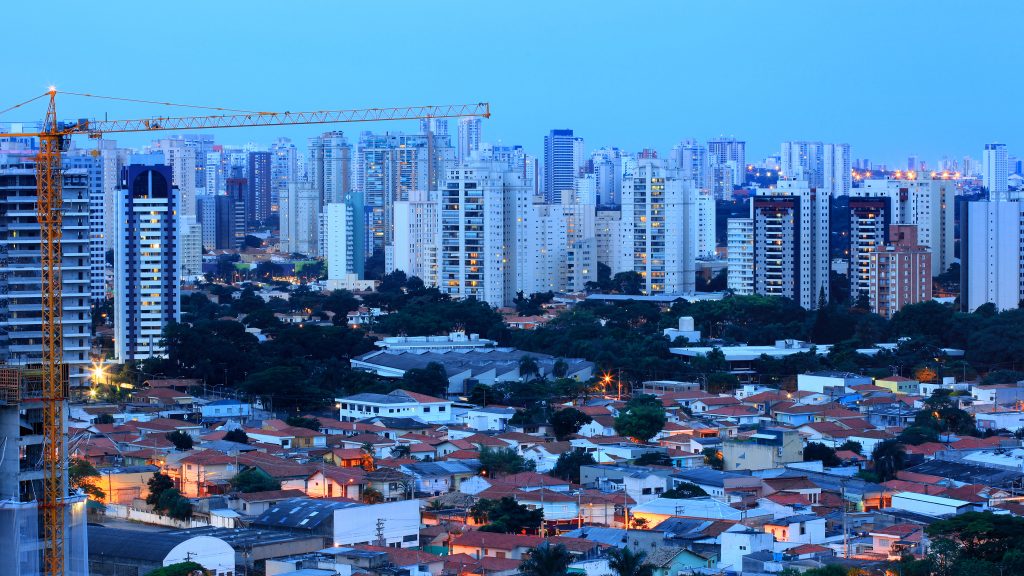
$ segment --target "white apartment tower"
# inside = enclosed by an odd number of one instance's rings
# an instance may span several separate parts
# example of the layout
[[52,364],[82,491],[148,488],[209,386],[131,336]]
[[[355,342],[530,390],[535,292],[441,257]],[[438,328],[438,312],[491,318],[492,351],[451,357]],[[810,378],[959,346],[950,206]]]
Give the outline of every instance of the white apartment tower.
[[131,164],[123,168],[117,201],[118,224],[115,257],[115,355],[120,362],[144,359],[164,353],[160,344],[164,327],[180,318],[180,250],[178,220],[179,191],[172,183],[172,168],[156,162],[153,157],[134,157]]
[[669,156],[670,168],[679,170],[681,179],[692,181],[697,188],[708,188],[709,161],[707,147],[701,144],[696,139],[686,139],[672,148]]
[[823,191],[832,197],[848,195],[852,186],[850,148],[848,144],[839,144],[803,141],[782,142],[780,158],[780,170],[783,176],[793,179],[807,181],[809,186]]
[[1008,162],[1006,144],[993,143],[984,145],[982,160],[982,180],[984,188],[989,191],[991,200],[1008,191]]
[[180,279],[186,282],[202,277],[203,234],[201,225],[197,220],[197,216],[180,216],[178,234],[180,249]]
[[961,288],[960,301],[963,312],[972,312],[984,304],[991,303],[999,310],[1016,309],[1024,298],[1024,205],[1020,201],[996,200],[965,202],[961,203]]
[[458,140],[455,158],[458,163],[462,164],[467,163],[472,156],[479,150],[482,140],[482,119],[478,117],[459,118],[457,136]]
[[270,147],[270,162],[271,186],[270,199],[272,212],[279,212],[281,200],[288,192],[288,186],[298,180],[298,159],[299,155],[296,147],[289,138],[278,138]]
[[624,178],[622,193],[621,218],[619,236],[619,268],[611,272],[636,271],[644,280],[645,294],[685,294],[694,292],[698,237],[698,191],[687,181],[679,178],[678,171],[668,170],[666,160],[640,159],[630,178]]
[[621,209],[601,210],[596,213],[595,233],[597,261],[607,266],[613,271],[622,269],[619,247],[619,240],[621,232]]
[[708,181],[707,185],[716,199],[731,199],[734,186],[742,185],[745,181],[746,167],[745,142],[731,137],[722,137],[715,139],[709,140],[707,146],[707,152],[709,167]]
[[363,274],[365,229],[364,225],[362,196],[358,193],[349,193],[344,202],[330,203],[325,206],[322,218],[324,223],[323,229],[324,245],[322,253],[326,256],[328,267],[328,284],[336,286],[344,285],[353,279],[361,278]]
[[319,193],[315,186],[308,182],[289,182],[284,195],[280,197],[280,233],[281,251],[288,253],[294,253],[313,256],[319,255],[318,243],[318,216],[320,212]]
[[[36,215],[36,169],[34,161],[35,149],[25,149],[12,152],[0,151],[0,361],[9,365],[37,367],[41,364],[42,347],[39,337],[41,329],[41,276],[39,226]],[[90,301],[89,220],[89,174],[85,169],[66,166],[63,175],[62,294],[63,361],[69,368],[71,388],[81,388],[88,385],[91,312]]]
[[570,193],[562,195],[561,204],[547,204],[536,202],[529,206],[527,213],[518,217],[527,221],[524,248],[517,258],[517,290],[527,295],[539,292],[577,292],[583,290],[586,283],[597,280],[597,251],[595,235],[596,207],[593,203]]
[[441,190],[441,233],[439,287],[442,292],[457,298],[474,297],[495,306],[509,305],[515,297],[516,285],[516,255],[521,252],[520,239],[525,222],[517,218],[531,202],[533,187],[522,175],[508,171],[501,163],[480,162],[448,169],[444,185]]
[[729,289],[738,295],[754,295],[754,222],[752,218],[730,218],[727,222],[728,264],[727,280]]
[[388,273],[398,270],[405,272],[408,277],[417,276],[428,286],[436,286],[438,282],[438,252],[440,244],[440,205],[439,192],[411,191],[408,200],[398,201],[394,203],[394,218],[395,228],[393,245],[386,249],[385,269]]
[[801,180],[780,180],[775,189],[759,189],[751,204],[753,224],[753,272],[754,290],[755,294],[788,297],[807,309],[816,309],[821,301],[828,303],[829,296],[829,220],[830,208],[829,197]]

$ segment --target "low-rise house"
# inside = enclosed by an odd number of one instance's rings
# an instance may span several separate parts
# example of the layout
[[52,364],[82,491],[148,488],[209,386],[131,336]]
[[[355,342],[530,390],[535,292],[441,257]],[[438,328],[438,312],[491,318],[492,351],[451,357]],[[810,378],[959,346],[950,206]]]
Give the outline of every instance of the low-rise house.
[[475,476],[479,468],[463,462],[425,462],[412,464],[403,464],[398,468],[415,479],[415,492],[436,495],[458,490],[463,482]]
[[898,375],[894,375],[882,378],[877,378],[874,383],[878,387],[884,388],[895,394],[909,395],[908,394],[916,395],[919,390],[919,381],[914,379],[909,378]]
[[366,473],[365,478],[366,485],[380,493],[385,502],[390,502],[412,498],[416,480],[411,476],[392,468],[381,467],[371,472]]
[[352,422],[377,416],[384,416],[402,418],[410,418],[426,423],[447,423],[452,421],[452,402],[447,400],[399,389],[387,394],[363,393],[336,399],[339,404],[339,419],[343,422]]
[[889,560],[898,560],[904,555],[909,554],[919,556],[924,553],[927,539],[925,535],[923,526],[909,523],[902,523],[880,528],[874,528],[869,532],[872,542],[871,553]]
[[212,450],[191,451],[178,460],[179,471],[178,480],[178,488],[184,496],[192,498],[204,497],[216,493],[223,493],[228,481],[236,475],[238,471],[235,459],[225,454]]
[[205,404],[200,407],[201,414],[204,421],[221,421],[225,420],[244,421],[250,418],[252,414],[251,405],[235,399],[222,399]]
[[523,457],[535,463],[535,469],[539,472],[548,472],[554,467],[558,459],[561,454],[576,449],[568,442],[550,442],[536,445],[524,451]]
[[596,558],[603,547],[601,544],[584,539],[557,537],[544,538],[539,536],[483,532],[470,529],[452,541],[452,554],[465,554],[477,559],[486,557],[515,559],[521,560],[526,558],[530,550],[546,542],[553,546],[562,544],[575,559]]
[[314,498],[347,498],[353,500],[359,500],[368,484],[366,479],[367,473],[359,468],[342,468],[334,466],[323,466],[308,476],[305,482],[304,494]]
[[141,438],[146,438],[152,436],[162,437],[171,432],[180,431],[187,433],[195,439],[199,439],[203,432],[202,425],[181,420],[166,418],[158,418],[134,424]]
[[826,519],[813,514],[801,514],[769,521],[764,524],[764,531],[772,535],[777,542],[802,543],[824,543]]
[[257,516],[263,513],[270,508],[277,505],[280,501],[304,496],[303,491],[291,489],[292,490],[278,490],[244,493],[237,494],[238,504],[238,510],[243,514],[247,516]]
[[803,461],[803,442],[796,430],[780,428],[763,428],[746,438],[727,438],[722,443],[724,470],[762,470],[781,467],[786,464]]
[[506,430],[508,422],[516,413],[515,408],[493,406],[495,407],[489,407],[471,408],[459,417],[459,421],[469,428],[478,431],[502,432]]

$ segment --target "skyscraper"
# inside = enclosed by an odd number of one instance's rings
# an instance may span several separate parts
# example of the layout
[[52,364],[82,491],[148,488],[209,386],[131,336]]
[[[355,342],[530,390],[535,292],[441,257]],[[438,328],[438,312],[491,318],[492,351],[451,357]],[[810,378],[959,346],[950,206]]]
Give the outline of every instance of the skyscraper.
[[754,218],[730,218],[727,222],[727,237],[728,255],[727,284],[728,288],[738,295],[754,295]]
[[320,210],[319,203],[319,193],[313,184],[305,182],[292,182],[288,184],[285,194],[281,198],[280,211],[280,243],[282,252],[309,255],[319,255],[317,234]]
[[788,178],[807,181],[810,187],[822,190],[831,197],[848,195],[852,185],[850,149],[848,144],[838,144],[803,141],[782,142],[780,156],[781,160],[780,169],[781,174]]
[[363,221],[364,208],[361,193],[353,192],[348,195],[344,202],[331,203],[325,206],[324,212],[325,232],[324,252],[328,266],[328,282],[331,287],[343,287],[351,279],[362,278],[364,269],[364,258],[365,250],[363,243],[365,236]]
[[180,253],[178,219],[179,190],[172,184],[172,168],[149,157],[134,157],[131,164],[123,169],[117,204],[118,224],[115,265],[115,355],[120,362],[145,359],[163,353],[160,343],[163,330],[169,323],[178,321],[180,316]]
[[990,199],[994,199],[998,195],[1004,194],[1008,189],[1008,173],[1007,150],[1005,144],[994,143],[985,145],[982,158],[982,181],[984,188],[990,193]]
[[591,164],[594,176],[596,200],[598,205],[611,207],[620,205],[621,197],[623,170],[623,153],[617,147],[597,149],[591,156]]
[[288,186],[298,179],[298,159],[299,155],[296,147],[289,138],[279,138],[270,146],[271,164],[271,195],[270,200],[272,213],[278,211],[282,197],[287,194]]
[[918,245],[915,225],[890,225],[888,242],[874,248],[869,264],[870,269],[868,297],[872,311],[888,319],[905,306],[932,300],[932,285],[931,258],[926,247]]
[[104,236],[104,178],[103,162],[101,156],[93,156],[88,150],[72,149],[64,153],[64,167],[82,170],[88,175],[89,197],[89,243],[90,265],[90,291],[92,303],[102,302],[106,296],[106,242]]
[[695,284],[698,232],[698,191],[690,182],[679,177],[678,171],[668,169],[666,160],[641,159],[629,177],[624,177],[622,191],[621,218],[619,236],[619,269],[611,272],[635,271],[643,277],[645,294],[685,294],[694,292]]
[[180,277],[183,282],[190,282],[202,276],[203,237],[202,226],[197,220],[197,216],[180,216],[178,220],[178,233]]
[[478,117],[459,118],[457,138],[458,139],[455,158],[458,163],[463,164],[469,161],[473,154],[479,150],[482,139],[482,119]]
[[264,222],[269,218],[271,211],[271,187],[272,183],[271,168],[271,152],[261,152],[252,152],[248,153],[247,190],[247,200],[246,205],[247,217],[250,222]]
[[545,201],[549,203],[560,203],[560,192],[574,190],[576,179],[583,164],[583,138],[575,137],[572,129],[555,129],[545,136],[544,145],[544,179],[543,190]]
[[215,195],[205,194],[197,197],[197,220],[202,228],[202,242],[205,250],[224,249],[236,248],[234,241],[232,226],[234,217],[233,203],[228,195],[221,194]]
[[477,162],[472,164],[448,169],[445,183],[441,191],[441,237],[439,287],[442,292],[456,298],[474,297],[495,306],[509,305],[514,298],[516,286],[516,255],[519,249],[522,222],[517,222],[518,207],[526,205],[532,197],[532,187],[521,175],[509,171],[506,166],[496,162]]
[[715,199],[731,199],[734,187],[742,185],[745,181],[746,166],[745,149],[745,141],[741,141],[731,137],[721,137],[707,141],[707,150],[709,165],[709,177],[708,184]]
[[248,233],[249,213],[248,204],[248,182],[246,178],[233,178],[226,179],[226,194],[231,202],[231,232],[233,248],[240,248],[244,246],[245,238]]
[[830,205],[828,197],[801,180],[780,180],[776,189],[759,189],[751,202],[753,229],[753,286],[755,294],[788,297],[806,309],[816,309],[821,302],[827,303],[830,295],[829,274],[829,223]]
[[963,312],[973,312],[982,305],[992,303],[999,311],[1017,308],[1024,299],[1024,242],[1020,233],[1024,228],[1024,205],[1020,202],[999,198],[985,201],[962,201],[960,210],[961,268],[961,283],[960,304]]
[[329,203],[342,202],[347,194],[353,190],[352,147],[342,131],[331,131],[309,139],[309,155],[307,166],[310,181],[318,194],[319,210]]
[[694,186],[698,188],[708,188],[708,181],[709,161],[707,148],[694,139],[687,139],[674,146],[669,155],[669,167],[680,171],[680,178],[692,181]]
[[540,292],[582,292],[586,283],[597,280],[597,251],[595,235],[596,207],[593,201],[571,194],[562,194],[561,204],[532,203],[515,219],[525,221],[526,225],[519,236],[519,252],[516,257],[517,290],[527,295]]
[[389,248],[386,254],[385,271],[389,273],[398,270],[405,272],[408,277],[417,276],[428,286],[436,286],[438,275],[438,253],[440,242],[440,205],[438,192],[411,191],[408,200],[396,201],[394,205],[394,215],[395,229],[393,246]]
[[[9,365],[38,368],[42,360],[42,345],[39,336],[42,329],[41,308],[42,296],[41,287],[40,229],[36,214],[37,189],[36,184],[35,149],[0,151],[0,360]],[[89,230],[89,174],[85,169],[67,167],[63,174],[63,210],[61,320],[63,335],[63,362],[68,365],[71,388],[82,388],[88,385],[91,312],[89,238],[83,231]]]

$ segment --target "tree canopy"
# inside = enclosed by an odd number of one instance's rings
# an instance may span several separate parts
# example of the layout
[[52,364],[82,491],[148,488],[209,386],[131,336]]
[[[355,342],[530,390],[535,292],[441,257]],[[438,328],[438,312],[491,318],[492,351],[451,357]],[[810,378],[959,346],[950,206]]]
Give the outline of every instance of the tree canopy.
[[662,430],[667,420],[665,410],[660,400],[653,396],[647,395],[636,395],[631,398],[615,420],[615,429],[618,434],[636,439],[643,442],[648,441]]
[[499,500],[482,499],[472,506],[469,512],[473,519],[479,523],[486,523],[480,529],[480,531],[509,533],[535,532],[543,520],[543,510],[533,510],[517,502],[511,497],[504,497]]

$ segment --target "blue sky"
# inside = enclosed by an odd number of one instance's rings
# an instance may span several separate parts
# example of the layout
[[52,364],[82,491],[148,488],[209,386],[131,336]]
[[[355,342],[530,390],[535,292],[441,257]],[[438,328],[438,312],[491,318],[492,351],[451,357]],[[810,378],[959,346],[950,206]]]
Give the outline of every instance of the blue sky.
[[[0,108],[45,90],[48,84],[75,91],[262,110],[300,110],[489,101],[494,115],[484,126],[485,140],[523,145],[539,155],[546,129],[569,127],[585,138],[588,149],[613,144],[634,151],[647,146],[665,152],[681,138],[733,135],[747,140],[750,160],[775,152],[783,139],[807,139],[850,142],[854,157],[902,163],[912,153],[932,163],[941,155],[980,157],[984,142],[1006,142],[1013,153],[1024,155],[1024,117],[1021,113],[1024,2],[1017,0],[976,2],[932,0],[810,1],[495,1],[363,2],[279,0],[146,2],[105,0],[100,2],[5,2],[2,8],[5,41]],[[92,102],[65,97],[61,110],[66,117],[139,117],[168,113],[168,108]],[[317,130],[308,128],[217,130],[217,140],[224,143],[269,142],[279,134],[302,140]],[[42,110],[0,116],[0,121],[34,119]],[[347,126],[349,132],[403,126]]]

